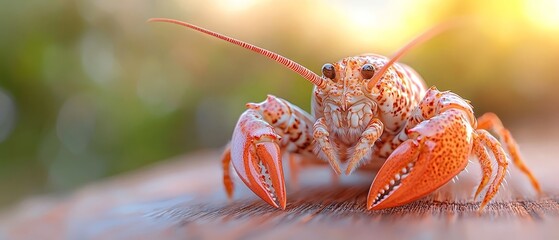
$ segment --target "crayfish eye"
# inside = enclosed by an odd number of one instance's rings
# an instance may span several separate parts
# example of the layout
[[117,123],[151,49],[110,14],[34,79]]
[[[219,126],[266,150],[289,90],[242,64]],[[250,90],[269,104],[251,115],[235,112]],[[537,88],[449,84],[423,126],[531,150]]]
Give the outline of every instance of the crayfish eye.
[[333,64],[327,63],[323,65],[322,70],[323,76],[330,79],[334,79],[336,74],[335,75],[335,70]]
[[369,79],[373,77],[375,73],[374,68],[372,64],[366,64],[362,66],[361,70],[361,74],[364,79]]

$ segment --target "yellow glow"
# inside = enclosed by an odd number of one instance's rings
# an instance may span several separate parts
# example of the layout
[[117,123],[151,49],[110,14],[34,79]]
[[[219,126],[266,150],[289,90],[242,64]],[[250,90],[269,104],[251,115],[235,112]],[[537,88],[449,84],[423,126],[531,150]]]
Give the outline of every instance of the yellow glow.
[[547,29],[555,30],[559,30],[559,0],[541,0],[537,1],[531,0],[525,0],[524,4],[527,17],[538,26]]
[[334,0],[330,0],[342,17],[341,30],[347,31],[349,36],[351,36],[354,43],[372,46],[376,48],[397,49],[404,43],[423,30],[428,28],[433,25],[431,16],[435,16],[437,14],[421,15],[417,14],[431,10],[433,1],[398,0],[388,1]]
[[216,5],[222,8],[227,11],[233,12],[237,12],[246,10],[259,1],[256,0],[216,0]]

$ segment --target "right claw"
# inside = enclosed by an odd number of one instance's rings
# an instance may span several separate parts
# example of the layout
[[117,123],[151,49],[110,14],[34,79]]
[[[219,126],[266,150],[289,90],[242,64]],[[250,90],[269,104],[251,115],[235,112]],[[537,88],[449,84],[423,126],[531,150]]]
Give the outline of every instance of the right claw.
[[280,136],[275,133],[272,126],[265,122],[257,111],[252,109],[247,109],[241,116],[234,131],[231,146],[231,158],[233,166],[239,176],[249,189],[269,204],[277,208],[285,209],[286,203],[285,183],[282,166],[280,148],[278,144]]

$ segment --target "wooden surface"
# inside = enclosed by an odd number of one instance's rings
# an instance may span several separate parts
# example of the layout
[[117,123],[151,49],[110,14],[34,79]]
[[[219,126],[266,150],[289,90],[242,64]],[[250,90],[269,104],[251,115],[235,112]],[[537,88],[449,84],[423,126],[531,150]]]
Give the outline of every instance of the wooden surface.
[[50,196],[31,198],[0,214],[0,239],[264,239],[314,239],[373,238],[388,239],[398,237],[417,239],[483,239],[487,238],[514,239],[559,239],[559,183],[556,171],[559,165],[554,153],[559,141],[549,140],[533,141],[528,143],[521,141],[523,154],[542,183],[545,195],[536,196],[524,177],[512,168],[505,187],[483,213],[477,213],[478,201],[473,201],[472,193],[479,180],[479,166],[471,164],[455,183],[450,183],[433,195],[405,206],[379,211],[366,211],[365,206],[367,192],[374,175],[370,173],[361,173],[342,178],[338,184],[332,182],[329,169],[318,168],[302,170],[299,186],[288,181],[288,204],[285,212],[266,205],[238,181],[234,201],[228,201],[221,186],[221,174],[218,151],[203,151],[169,160],[157,165],[90,185],[64,196]]

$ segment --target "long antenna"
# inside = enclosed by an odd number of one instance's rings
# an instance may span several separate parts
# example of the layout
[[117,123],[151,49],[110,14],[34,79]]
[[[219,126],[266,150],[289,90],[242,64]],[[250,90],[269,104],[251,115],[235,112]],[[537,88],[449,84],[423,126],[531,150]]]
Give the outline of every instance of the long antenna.
[[372,89],[382,77],[391,66],[402,57],[415,47],[421,44],[435,36],[447,30],[452,27],[455,27],[459,23],[463,21],[454,20],[454,21],[446,22],[442,24],[436,26],[428,30],[417,37],[411,41],[395,53],[386,65],[385,65],[372,77],[367,86],[368,89]]
[[283,65],[302,76],[313,84],[320,88],[325,88],[324,82],[325,83],[324,79],[315,73],[300,64],[278,54],[268,50],[259,47],[236,39],[211,31],[186,22],[183,22],[178,20],[163,18],[150,18],[147,22],[166,22],[175,24],[179,25],[204,33],[223,40],[236,45],[255,52],[259,54],[267,57]]

